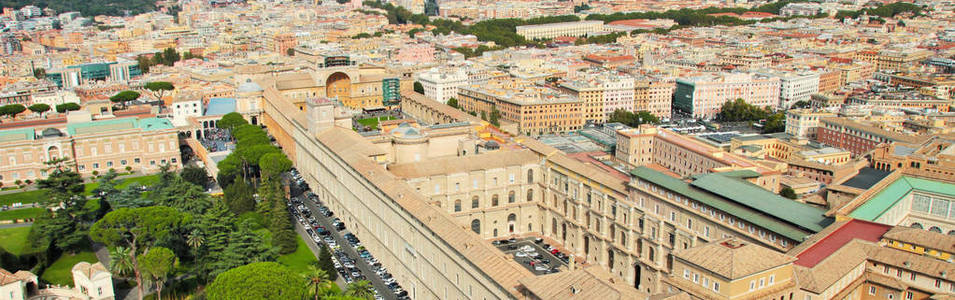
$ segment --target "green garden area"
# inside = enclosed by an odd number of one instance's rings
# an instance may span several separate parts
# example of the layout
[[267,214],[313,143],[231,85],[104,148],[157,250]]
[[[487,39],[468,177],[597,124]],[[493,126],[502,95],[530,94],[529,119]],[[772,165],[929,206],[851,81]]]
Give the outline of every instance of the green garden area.
[[391,116],[385,116],[383,117],[369,118],[357,120],[358,123],[368,127],[372,130],[375,130],[380,129],[378,125],[380,121],[396,120],[394,119],[397,119]]
[[15,228],[8,228],[0,229],[0,248],[7,252],[16,256],[20,256],[28,249],[27,238],[31,228],[29,227],[17,227]]
[[[23,203],[21,204],[35,203],[42,199],[44,195],[44,191],[40,190],[33,190],[31,191],[15,192],[0,195],[0,205],[11,205],[14,203]],[[149,186],[153,185],[159,181],[159,174],[149,175],[120,179],[121,182],[115,188],[122,189],[134,183],[145,186]],[[84,184],[84,194],[91,197],[93,191],[99,186],[100,182],[92,182]]]
[[64,254],[46,269],[40,277],[40,279],[51,284],[73,286],[72,267],[78,263],[84,261],[91,263],[96,263],[98,260],[94,253],[90,251],[82,251],[75,254]]

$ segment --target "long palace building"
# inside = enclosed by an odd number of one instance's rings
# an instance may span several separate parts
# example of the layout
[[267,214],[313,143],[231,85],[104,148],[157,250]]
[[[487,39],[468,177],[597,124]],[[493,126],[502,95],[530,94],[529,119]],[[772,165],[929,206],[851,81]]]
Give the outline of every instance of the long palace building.
[[[300,110],[300,101],[287,98],[269,79],[263,79],[264,123],[318,194],[415,299],[827,299],[840,292],[868,295],[866,251],[875,251],[874,257],[919,255],[880,246],[877,233],[858,243],[847,243],[841,236],[833,243],[826,235],[840,232],[850,217],[777,196],[785,164],[754,161],[717,149],[667,130],[649,127],[618,131],[616,160],[631,167],[629,172],[583,161],[528,137],[506,135],[469,115],[415,93],[402,93],[401,109],[417,119],[382,122],[380,131],[360,134],[352,130],[350,117],[336,99],[309,98]],[[554,274],[537,275],[492,244],[491,240],[515,237],[537,236],[572,256],[570,264]],[[832,263],[822,259],[799,265],[800,255],[819,255],[834,244],[852,246],[859,268],[824,269]],[[918,295],[945,293],[952,282],[936,272],[940,289],[927,288]],[[948,262],[931,260],[917,266],[898,263],[900,267],[952,268]],[[889,290],[901,300],[914,285]],[[869,225],[876,233],[897,224]],[[807,243],[827,243],[822,251]]]

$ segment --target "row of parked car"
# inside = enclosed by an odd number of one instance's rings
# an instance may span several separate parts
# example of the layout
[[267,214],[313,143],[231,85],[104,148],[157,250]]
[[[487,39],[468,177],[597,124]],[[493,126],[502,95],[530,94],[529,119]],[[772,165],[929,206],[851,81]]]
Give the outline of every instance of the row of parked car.
[[[349,256],[347,252],[343,250],[332,235],[337,231],[345,242],[357,252],[360,259],[364,260],[381,280],[394,294],[397,299],[402,300],[410,299],[407,291],[403,290],[396,280],[367,249],[363,247],[360,240],[352,233],[346,231],[346,227],[343,221],[336,217],[331,220],[333,230],[320,225],[315,217],[302,200],[314,202],[320,215],[326,218],[331,218],[336,214],[323,204],[315,194],[307,190],[307,185],[295,169],[290,172],[292,180],[305,191],[300,197],[292,197],[289,207],[293,214],[297,216],[298,221],[306,228],[306,233],[319,245],[324,244],[334,251],[333,262],[336,270],[346,283],[368,279],[357,266],[356,259]],[[375,294],[375,300],[383,299],[376,289]]]

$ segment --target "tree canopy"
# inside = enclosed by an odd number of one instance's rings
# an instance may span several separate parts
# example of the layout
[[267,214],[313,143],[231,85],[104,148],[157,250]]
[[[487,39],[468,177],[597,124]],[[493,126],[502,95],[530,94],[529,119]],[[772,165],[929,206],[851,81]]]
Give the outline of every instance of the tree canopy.
[[226,114],[216,123],[216,127],[223,129],[233,130],[239,126],[249,124],[243,117],[241,114],[235,112],[231,112]]
[[609,118],[608,122],[617,122],[632,127],[637,127],[643,124],[658,124],[660,121],[658,117],[646,111],[640,111],[635,113],[621,109],[618,109],[613,112]]
[[56,111],[59,113],[64,113],[68,111],[73,111],[80,110],[81,106],[77,103],[69,102],[70,103],[66,103],[60,104],[55,106]]
[[165,92],[174,90],[175,88],[172,83],[163,81],[157,81],[155,82],[149,82],[144,85],[144,88],[152,92],[153,96],[158,100],[162,100]]
[[109,100],[112,102],[121,104],[125,108],[129,102],[136,100],[141,96],[139,92],[127,90],[128,91],[122,91],[110,97]]
[[50,105],[43,103],[35,103],[27,108],[33,112],[40,114],[40,116],[51,109]]
[[0,115],[8,116],[9,117],[14,117],[18,114],[24,112],[26,109],[26,107],[20,104],[7,104],[9,105],[0,106]]
[[302,298],[306,293],[307,284],[304,278],[283,265],[272,262],[257,262],[232,269],[221,274],[209,285],[206,295],[211,300],[252,299],[274,300],[297,299]]

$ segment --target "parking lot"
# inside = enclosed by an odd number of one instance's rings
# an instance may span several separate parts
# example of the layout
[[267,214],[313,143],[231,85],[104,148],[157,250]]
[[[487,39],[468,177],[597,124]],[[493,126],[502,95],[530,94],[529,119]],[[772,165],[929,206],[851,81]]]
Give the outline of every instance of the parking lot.
[[518,239],[498,240],[491,243],[497,247],[505,253],[514,255],[515,262],[516,261],[536,275],[541,275],[559,272],[561,267],[567,266],[568,257],[564,255],[539,239],[531,238],[523,238]]
[[328,246],[332,253],[332,259],[340,278],[346,283],[361,280],[368,280],[376,291],[375,299],[408,299],[408,292],[404,290],[391,274],[377,260],[371,253],[362,247],[360,239],[349,231],[331,210],[324,206],[320,199],[308,189],[307,185],[297,177],[294,171],[289,175],[291,198],[289,203],[290,210],[301,228],[302,238],[311,244]]

